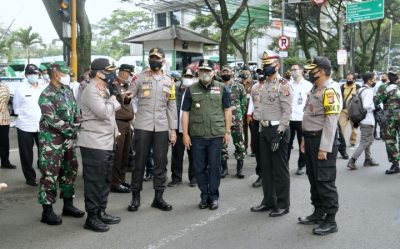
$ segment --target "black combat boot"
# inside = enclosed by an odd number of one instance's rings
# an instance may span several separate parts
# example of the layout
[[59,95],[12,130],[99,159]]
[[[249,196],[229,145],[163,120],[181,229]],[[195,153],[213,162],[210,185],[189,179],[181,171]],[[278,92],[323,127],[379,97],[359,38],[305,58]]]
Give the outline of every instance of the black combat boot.
[[395,174],[400,173],[399,163],[397,162],[393,162],[391,168],[388,170],[386,170],[386,174]]
[[140,192],[138,191],[132,191],[132,198],[131,202],[128,207],[128,211],[134,212],[132,211],[137,211],[140,206]]
[[165,201],[163,198],[163,190],[155,190],[155,196],[153,202],[151,206],[155,208],[157,208],[164,211],[170,211],[172,210],[172,206],[166,202]]
[[221,160],[221,178],[225,178],[228,174],[228,172],[227,161],[225,160]]
[[316,208],[312,214],[308,216],[299,217],[298,220],[300,224],[308,225],[313,224],[319,224],[323,222],[325,217],[325,212],[320,208]]
[[350,160],[348,162],[347,167],[351,170],[356,170],[357,168],[355,162],[356,164],[356,160],[354,158],[350,158]]
[[53,209],[51,204],[49,205],[42,205],[43,207],[42,217],[41,222],[50,225],[59,225],[62,223],[62,219],[54,213]]
[[371,158],[367,159],[365,159],[364,163],[364,167],[368,167],[379,166],[379,163],[378,163],[374,160]]
[[101,209],[98,213],[98,218],[105,224],[116,224],[120,223],[121,219],[120,217],[113,216],[108,214],[104,211],[101,211]]
[[83,217],[85,214],[86,213],[80,210],[74,206],[73,205],[73,199],[71,198],[67,198],[62,200],[64,200],[64,203],[62,215],[65,216],[69,216],[79,218]]
[[90,211],[88,213],[86,221],[84,225],[84,228],[90,230],[97,232],[105,232],[109,230],[109,226],[101,221],[98,217],[98,211]]
[[243,160],[237,160],[237,172],[236,176],[240,179],[243,179],[245,177],[243,173]]
[[257,179],[252,185],[254,188],[257,188],[262,186],[262,179],[259,175]]
[[318,226],[314,228],[313,229],[313,233],[317,235],[326,235],[332,233],[339,231],[338,230],[337,224],[335,220],[335,214],[327,214],[326,217],[322,223]]

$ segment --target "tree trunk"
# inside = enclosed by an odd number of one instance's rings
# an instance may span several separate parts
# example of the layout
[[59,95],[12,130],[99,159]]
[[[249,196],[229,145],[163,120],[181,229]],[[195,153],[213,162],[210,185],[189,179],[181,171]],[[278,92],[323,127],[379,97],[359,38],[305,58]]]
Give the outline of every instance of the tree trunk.
[[373,48],[371,56],[371,60],[369,64],[369,69],[371,72],[373,71],[375,66],[376,56],[378,49],[378,45],[380,40],[381,28],[382,24],[384,20],[385,19],[380,19],[377,21],[377,25],[375,37]]
[[219,61],[220,67],[221,67],[227,64],[228,45],[229,37],[229,33],[230,31],[224,26],[222,27],[221,28],[221,36],[219,54]]

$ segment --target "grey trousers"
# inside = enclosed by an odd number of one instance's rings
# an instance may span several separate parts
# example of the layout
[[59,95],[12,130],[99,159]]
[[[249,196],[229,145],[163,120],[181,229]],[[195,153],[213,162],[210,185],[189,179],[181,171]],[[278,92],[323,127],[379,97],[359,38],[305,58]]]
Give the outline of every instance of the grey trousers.
[[372,125],[368,125],[360,124],[360,129],[361,133],[360,142],[358,147],[352,156],[353,159],[357,160],[360,155],[361,155],[364,150],[365,152],[365,159],[371,159],[371,153],[370,148],[374,140],[373,134],[374,130],[374,126]]

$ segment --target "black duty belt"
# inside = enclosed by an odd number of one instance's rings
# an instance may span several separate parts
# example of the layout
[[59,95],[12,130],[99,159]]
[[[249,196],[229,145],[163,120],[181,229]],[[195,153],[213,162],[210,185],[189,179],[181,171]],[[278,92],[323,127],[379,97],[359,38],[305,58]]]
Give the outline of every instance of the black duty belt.
[[304,131],[303,129],[303,133],[302,131],[304,137],[320,137],[322,134],[322,130],[316,131]]

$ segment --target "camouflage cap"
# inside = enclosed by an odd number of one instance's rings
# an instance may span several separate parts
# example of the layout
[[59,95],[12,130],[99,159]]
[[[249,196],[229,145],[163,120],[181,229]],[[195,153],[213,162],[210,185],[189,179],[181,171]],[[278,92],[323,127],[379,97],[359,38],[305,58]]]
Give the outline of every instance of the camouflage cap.
[[227,71],[232,72],[233,71],[231,67],[228,65],[224,65],[221,70],[221,73],[223,71]]
[[60,64],[54,63],[50,65],[48,70],[49,70],[50,74],[51,73],[56,71],[61,72],[65,74],[70,74],[70,72],[69,68],[61,66]]

